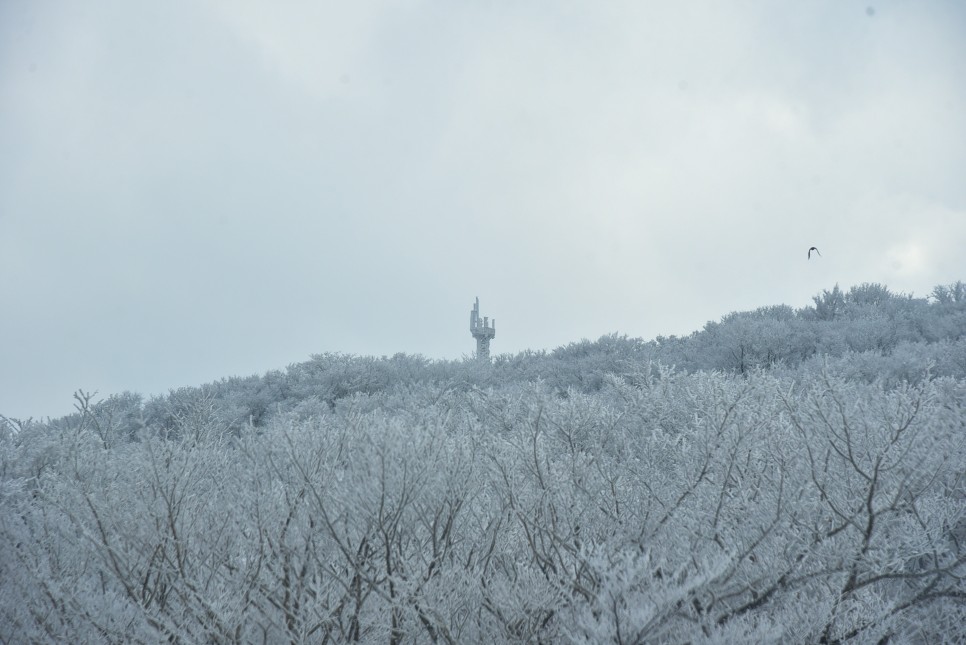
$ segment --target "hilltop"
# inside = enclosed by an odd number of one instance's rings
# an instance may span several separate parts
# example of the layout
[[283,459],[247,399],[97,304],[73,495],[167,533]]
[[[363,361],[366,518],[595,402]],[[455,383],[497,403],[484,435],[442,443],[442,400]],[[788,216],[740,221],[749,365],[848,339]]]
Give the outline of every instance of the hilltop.
[[[626,375],[656,363],[684,373],[711,371],[742,375],[759,369],[789,375],[819,372],[829,365],[852,380],[916,381],[928,375],[966,378],[966,283],[937,286],[927,299],[894,293],[880,284],[864,284],[843,290],[836,286],[813,297],[814,304],[797,310],[785,305],[764,306],[753,311],[730,313],[685,337],[661,336],[649,341],[616,334],[605,335],[595,341],[583,340],[552,350],[497,355],[486,370],[473,360],[430,360],[418,355],[397,354],[389,358],[328,353],[262,375],[231,377],[197,387],[182,388],[147,400],[137,393],[121,393],[97,402],[93,397],[82,403],[129,435],[149,426],[172,428],[185,410],[203,401],[218,424],[234,430],[249,424],[260,427],[274,417],[294,411],[301,417],[325,413],[346,397],[428,384],[445,389],[508,388],[537,381],[556,391],[597,392],[610,375]],[[49,422],[54,425],[78,423],[77,415]]]

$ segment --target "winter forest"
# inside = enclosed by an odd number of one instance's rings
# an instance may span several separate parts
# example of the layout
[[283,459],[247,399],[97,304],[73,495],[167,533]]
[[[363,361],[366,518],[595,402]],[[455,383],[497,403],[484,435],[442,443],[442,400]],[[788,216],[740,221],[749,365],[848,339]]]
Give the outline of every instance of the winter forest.
[[802,310],[778,305],[728,315],[688,336],[643,340],[614,334],[548,351],[449,361],[402,354],[381,358],[328,354],[260,376],[227,379],[146,399],[132,392],[104,397],[78,390],[74,415],[43,421],[0,418],[0,643],[949,643],[966,641],[966,283],[937,286],[926,299],[891,292],[877,283],[822,291]]

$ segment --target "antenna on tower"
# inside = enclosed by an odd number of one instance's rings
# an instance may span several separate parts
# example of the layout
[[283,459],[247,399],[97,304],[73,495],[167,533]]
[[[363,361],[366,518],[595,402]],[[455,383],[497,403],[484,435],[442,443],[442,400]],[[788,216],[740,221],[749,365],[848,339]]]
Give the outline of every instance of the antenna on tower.
[[470,325],[470,330],[477,343],[476,356],[478,360],[484,361],[488,362],[490,357],[489,348],[490,340],[495,337],[495,318],[491,323],[487,317],[481,318],[479,314],[479,299],[477,296],[473,309],[471,310]]

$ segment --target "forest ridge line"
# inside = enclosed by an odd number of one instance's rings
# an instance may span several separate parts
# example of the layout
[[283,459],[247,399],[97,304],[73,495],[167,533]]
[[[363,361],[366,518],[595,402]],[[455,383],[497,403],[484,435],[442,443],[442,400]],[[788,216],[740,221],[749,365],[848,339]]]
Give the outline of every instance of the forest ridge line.
[[166,394],[147,398],[133,391],[113,394],[99,400],[95,394],[78,391],[88,406],[97,405],[145,425],[172,425],[179,410],[202,398],[211,402],[226,425],[236,428],[246,424],[260,425],[274,415],[298,408],[307,410],[320,401],[330,409],[342,398],[421,383],[447,384],[459,388],[507,385],[538,380],[562,392],[570,388],[587,392],[598,391],[608,374],[621,374],[652,362],[688,373],[705,370],[744,374],[754,370],[817,370],[829,361],[860,380],[914,381],[926,375],[966,377],[966,282],[936,286],[926,298],[893,292],[879,283],[865,283],[843,290],[837,285],[814,296],[812,304],[797,310],[787,305],[764,306],[754,310],[730,313],[686,336],[658,336],[651,341],[614,333],[595,340],[580,340],[555,349],[495,355],[488,369],[470,360],[433,360],[404,353],[379,357],[331,353],[313,355],[310,360],[259,375],[227,377],[201,386],[177,388]]

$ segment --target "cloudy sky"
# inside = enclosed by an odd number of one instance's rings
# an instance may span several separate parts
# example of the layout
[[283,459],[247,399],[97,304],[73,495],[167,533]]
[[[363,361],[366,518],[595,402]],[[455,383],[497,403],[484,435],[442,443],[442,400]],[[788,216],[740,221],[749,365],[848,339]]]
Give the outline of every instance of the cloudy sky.
[[[328,351],[378,355],[417,353],[434,358],[458,358],[474,351],[467,323],[474,296],[498,325],[493,353],[552,347],[613,332],[643,337],[689,333],[729,312],[782,303],[803,307],[821,289],[873,281],[924,297],[935,285],[966,278],[966,4],[953,0],[814,1],[446,0],[256,2],[233,0],[170,0],[166,2],[2,0],[0,9],[0,414],[16,417],[57,415],[70,411],[74,389],[155,394],[232,375],[260,373]],[[824,256],[805,260],[811,244]]]

